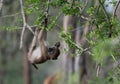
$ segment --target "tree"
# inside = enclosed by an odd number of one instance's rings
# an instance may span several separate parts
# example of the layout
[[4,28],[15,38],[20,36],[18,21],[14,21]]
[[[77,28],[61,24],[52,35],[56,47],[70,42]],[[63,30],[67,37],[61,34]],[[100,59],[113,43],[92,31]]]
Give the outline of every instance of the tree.
[[[63,30],[64,31],[60,31],[59,35],[60,39],[62,39],[62,58],[63,66],[64,66],[61,72],[62,72],[66,73],[63,75],[64,82],[63,80],[62,83],[69,84],[100,84],[108,83],[119,84],[120,79],[119,78],[119,74],[120,74],[118,65],[119,65],[120,54],[119,50],[120,43],[119,45],[120,38],[119,34],[120,28],[118,11],[119,9],[120,0],[116,1],[114,1],[114,0],[109,3],[105,4],[107,0],[53,0],[26,0],[25,3],[24,8],[22,4],[21,7],[21,16],[23,23],[23,27],[18,27],[18,29],[21,28],[22,30],[20,38],[21,38],[20,42],[20,46],[23,46],[24,51],[26,56],[27,51],[29,47],[28,43],[24,44],[23,45],[24,41],[26,41],[31,42],[27,40],[26,39],[30,36],[28,36],[24,39],[26,32],[23,31],[29,30],[31,34],[35,32],[33,31],[37,25],[41,28],[44,28],[44,21],[46,17],[46,13],[48,15],[47,20],[48,18],[48,23],[47,28],[48,32],[53,29]],[[110,4],[114,5],[115,8],[114,8],[112,13],[107,12],[107,6]],[[28,61],[25,61],[27,65],[28,65]],[[32,17],[33,18],[31,20],[30,17]],[[63,25],[61,24],[63,21]],[[26,19],[27,16],[27,21]],[[25,68],[27,67],[26,65]]]
[[28,57],[27,59],[28,53],[27,55],[28,52],[31,40],[31,36],[32,37],[30,32],[26,32],[25,34],[24,41],[24,46],[22,50],[23,50],[23,62],[24,72],[23,70],[24,78],[24,84],[31,84],[32,82],[32,81],[31,74],[32,76],[31,72],[30,63],[28,61]]

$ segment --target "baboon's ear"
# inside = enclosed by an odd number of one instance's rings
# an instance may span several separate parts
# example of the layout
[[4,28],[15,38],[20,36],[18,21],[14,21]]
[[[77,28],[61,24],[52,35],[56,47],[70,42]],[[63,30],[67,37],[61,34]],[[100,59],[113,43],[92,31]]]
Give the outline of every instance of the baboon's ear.
[[55,45],[56,47],[60,47],[60,42],[56,42]]

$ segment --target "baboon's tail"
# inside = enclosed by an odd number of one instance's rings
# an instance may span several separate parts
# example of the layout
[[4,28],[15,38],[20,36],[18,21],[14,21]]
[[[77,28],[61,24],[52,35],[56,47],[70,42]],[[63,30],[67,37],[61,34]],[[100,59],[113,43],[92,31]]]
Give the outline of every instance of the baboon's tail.
[[35,64],[31,64],[35,67],[34,68],[38,70],[38,68]]

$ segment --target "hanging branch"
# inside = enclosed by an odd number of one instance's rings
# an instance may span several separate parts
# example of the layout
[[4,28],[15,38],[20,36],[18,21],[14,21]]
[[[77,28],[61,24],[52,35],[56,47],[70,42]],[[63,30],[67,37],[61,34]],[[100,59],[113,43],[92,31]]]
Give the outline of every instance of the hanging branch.
[[48,18],[49,6],[50,0],[48,0],[47,3],[47,7],[45,13],[45,17],[46,15],[45,20],[45,24],[44,22],[45,28],[47,28],[48,22]]
[[23,27],[21,35],[20,46],[21,49],[22,47],[23,41],[23,37],[26,26],[26,23],[25,16],[23,8],[23,4],[22,0],[20,0],[21,10],[21,12],[23,20]]
[[20,48],[22,48],[23,43],[23,39],[25,28],[28,28],[34,35],[34,33],[30,26],[27,24],[25,14],[23,7],[23,2],[24,1],[20,0],[21,11],[23,22],[23,28],[21,33],[20,44]]
[[120,2],[120,0],[119,0],[116,5],[113,13],[113,17],[117,16],[116,15],[116,12],[119,6]]

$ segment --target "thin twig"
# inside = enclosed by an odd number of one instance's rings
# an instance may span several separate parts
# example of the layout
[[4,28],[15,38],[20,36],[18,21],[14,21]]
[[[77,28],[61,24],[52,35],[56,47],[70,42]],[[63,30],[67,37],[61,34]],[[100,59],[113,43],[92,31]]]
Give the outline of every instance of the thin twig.
[[20,0],[21,11],[23,22],[23,27],[20,40],[20,48],[22,48],[23,43],[23,39],[25,28],[28,28],[34,35],[34,33],[30,27],[26,22],[25,12],[24,11],[23,6],[23,2],[24,1]]
[[89,49],[90,51],[90,47],[83,49],[82,47],[81,50],[80,56],[84,53],[86,53]]
[[[36,28],[40,25],[36,26],[38,25],[34,25],[32,26],[28,26],[31,28]],[[24,27],[18,27],[18,29],[22,29]]]
[[1,18],[13,17],[19,15],[21,13],[16,13],[14,14],[1,16]]
[[49,8],[49,6],[50,0],[48,0],[47,3],[47,7],[46,11],[48,14]]
[[74,0],[71,0],[70,3],[71,3],[70,10],[74,4]]
[[24,1],[20,0],[21,12],[23,20],[23,27],[20,40],[20,48],[22,48],[23,40],[24,33],[26,26],[26,22],[25,15],[23,7],[23,2]]
[[48,18],[49,14],[48,16],[49,9],[49,6],[50,0],[48,0],[47,3],[47,7],[45,13],[45,17],[46,15],[44,22],[45,20],[44,24],[46,29],[48,25]]
[[96,77],[98,77],[100,72],[100,65],[98,64],[97,66]]
[[26,23],[26,27],[34,34],[34,33],[31,27],[27,24]]
[[89,3],[89,0],[87,0],[85,4],[84,8],[82,8],[82,9],[81,12],[82,10],[81,14],[84,12]]
[[119,0],[116,5],[113,13],[113,17],[117,16],[116,15],[116,12],[119,6],[120,2],[120,0]]
[[90,21],[90,19],[82,15],[81,14],[81,18],[85,20]]
[[88,21],[91,20],[87,17],[83,16],[83,14],[89,2],[89,0],[87,0],[84,7],[82,8],[78,7],[81,12],[80,15],[81,18]]
[[104,6],[101,1],[102,0],[98,0],[100,4],[105,15],[108,23],[109,24],[109,28],[108,37],[111,38],[112,34],[112,26],[111,21],[109,15],[108,15],[106,10]]
[[107,13],[107,12],[104,6],[101,1],[102,0],[98,0],[101,6],[106,17],[108,22],[109,22],[110,19],[108,14]]

